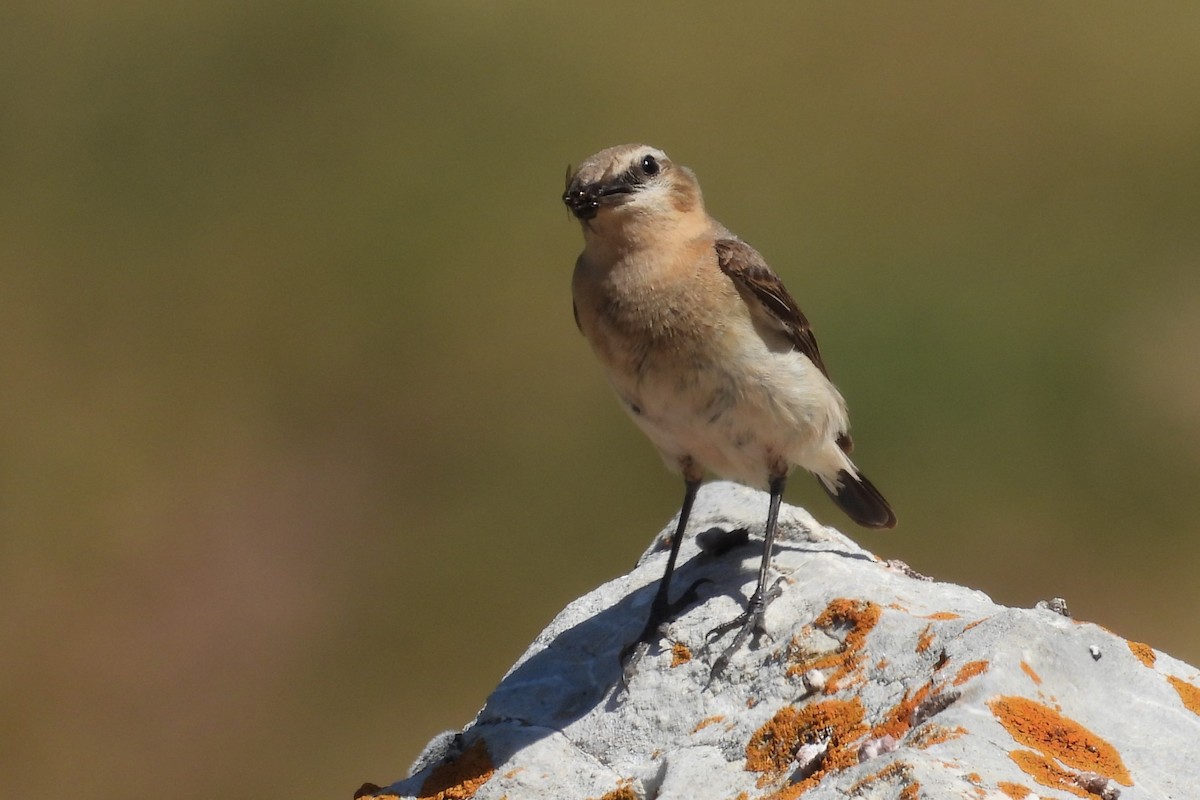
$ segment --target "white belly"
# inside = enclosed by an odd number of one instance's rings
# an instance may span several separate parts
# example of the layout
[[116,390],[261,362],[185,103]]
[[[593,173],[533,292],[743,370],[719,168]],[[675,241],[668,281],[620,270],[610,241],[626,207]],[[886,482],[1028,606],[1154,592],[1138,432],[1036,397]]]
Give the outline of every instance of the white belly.
[[834,386],[807,358],[796,352],[770,352],[757,338],[749,341],[750,351],[722,353],[719,361],[651,352],[637,377],[609,375],[625,409],[661,453],[668,466],[678,471],[688,458],[721,477],[764,488],[771,476],[797,465],[818,473],[840,466],[841,457],[834,440],[847,426],[844,402]]

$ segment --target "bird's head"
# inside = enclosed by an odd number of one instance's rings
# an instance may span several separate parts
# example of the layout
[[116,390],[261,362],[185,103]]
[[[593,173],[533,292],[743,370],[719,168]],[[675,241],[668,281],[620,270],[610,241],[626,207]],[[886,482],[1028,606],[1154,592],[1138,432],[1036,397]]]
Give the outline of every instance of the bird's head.
[[700,189],[694,174],[686,167],[673,163],[663,151],[647,145],[631,144],[605,149],[588,158],[575,170],[568,170],[566,188],[561,200],[583,225],[586,232],[619,231],[640,224],[666,225],[698,213],[704,215]]

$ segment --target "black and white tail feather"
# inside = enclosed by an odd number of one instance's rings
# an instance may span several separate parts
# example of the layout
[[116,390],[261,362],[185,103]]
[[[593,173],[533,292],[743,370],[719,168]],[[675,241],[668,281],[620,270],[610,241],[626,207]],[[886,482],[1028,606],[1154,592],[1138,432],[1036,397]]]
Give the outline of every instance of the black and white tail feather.
[[836,480],[832,482],[818,475],[818,481],[836,504],[855,522],[865,527],[874,528],[894,528],[896,524],[896,517],[889,504],[876,487],[860,472],[855,469],[852,473],[843,469],[838,472]]

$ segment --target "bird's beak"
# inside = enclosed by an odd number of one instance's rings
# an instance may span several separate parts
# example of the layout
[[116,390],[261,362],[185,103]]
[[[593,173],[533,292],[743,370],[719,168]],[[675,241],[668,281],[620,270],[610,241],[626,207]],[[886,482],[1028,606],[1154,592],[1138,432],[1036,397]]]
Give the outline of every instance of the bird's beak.
[[576,178],[570,181],[562,197],[563,201],[578,220],[589,220],[595,217],[603,205],[613,206],[624,202],[633,191],[633,187],[624,175],[619,175],[611,178],[584,184]]

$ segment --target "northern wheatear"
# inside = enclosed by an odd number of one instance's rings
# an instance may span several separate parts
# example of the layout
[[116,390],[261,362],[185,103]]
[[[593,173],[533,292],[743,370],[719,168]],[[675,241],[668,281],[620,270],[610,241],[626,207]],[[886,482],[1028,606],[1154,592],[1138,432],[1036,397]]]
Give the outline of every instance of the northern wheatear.
[[659,636],[659,626],[692,597],[695,586],[674,604],[669,601],[669,585],[695,495],[706,472],[769,491],[770,497],[758,583],[745,612],[712,632],[710,638],[738,629],[736,637],[712,666],[716,676],[751,633],[760,631],[766,600],[766,582],[782,493],[789,473],[796,465],[808,470],[849,517],[865,527],[892,528],[897,521],[886,500],[847,457],[852,448],[846,404],[830,379],[807,319],[760,254],[707,214],[695,175],[655,148],[637,144],[613,147],[592,155],[569,176],[563,201],[581,223],[586,245],[576,262],[572,284],[576,323],[601,361],[622,406],[658,450],[669,468],[683,475],[685,493],[667,564],[643,632],[623,651],[623,660],[636,648],[633,664]]

